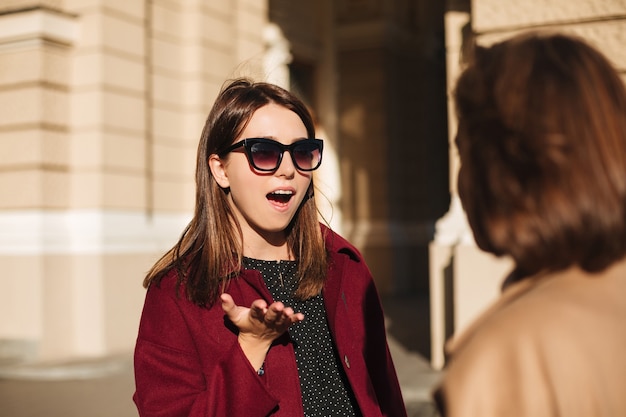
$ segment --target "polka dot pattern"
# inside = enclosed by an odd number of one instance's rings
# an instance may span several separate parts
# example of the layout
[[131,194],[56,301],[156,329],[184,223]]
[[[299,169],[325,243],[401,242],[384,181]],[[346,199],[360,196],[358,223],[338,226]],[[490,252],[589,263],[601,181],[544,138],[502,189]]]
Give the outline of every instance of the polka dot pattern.
[[296,275],[297,261],[267,261],[244,258],[244,268],[259,270],[275,301],[280,301],[305,315],[305,320],[290,327],[289,334],[293,342],[301,387],[304,412],[305,417],[354,417],[361,416],[333,343],[327,321],[322,294],[305,301],[295,300],[292,295],[297,285]]

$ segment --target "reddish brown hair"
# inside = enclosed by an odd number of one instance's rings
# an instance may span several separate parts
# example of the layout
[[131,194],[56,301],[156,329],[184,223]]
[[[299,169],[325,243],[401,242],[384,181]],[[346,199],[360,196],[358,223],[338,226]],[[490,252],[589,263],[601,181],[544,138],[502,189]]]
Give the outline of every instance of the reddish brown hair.
[[626,255],[626,90],[617,72],[603,55],[583,40],[569,35],[533,32],[521,35],[487,48],[475,47],[472,61],[459,78],[454,95],[459,121],[457,140],[461,162],[458,180],[459,194],[479,248],[498,255],[511,255],[521,272],[530,274],[543,270],[557,270],[577,265],[588,271],[599,271]]

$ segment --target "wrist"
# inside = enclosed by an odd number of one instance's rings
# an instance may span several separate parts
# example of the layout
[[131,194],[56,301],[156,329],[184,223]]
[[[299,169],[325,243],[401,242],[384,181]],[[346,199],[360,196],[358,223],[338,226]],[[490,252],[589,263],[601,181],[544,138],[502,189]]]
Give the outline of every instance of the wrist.
[[244,354],[254,369],[258,372],[260,372],[268,351],[271,346],[272,341],[269,341],[252,336],[239,333],[238,342]]

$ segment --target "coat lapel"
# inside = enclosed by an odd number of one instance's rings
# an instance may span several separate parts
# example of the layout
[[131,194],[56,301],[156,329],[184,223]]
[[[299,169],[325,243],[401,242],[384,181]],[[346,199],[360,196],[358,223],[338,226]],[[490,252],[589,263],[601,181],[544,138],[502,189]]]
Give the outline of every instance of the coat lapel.
[[268,303],[272,303],[274,300],[263,279],[262,275],[259,271],[243,269],[238,279],[242,279],[252,288]]
[[336,324],[336,320],[338,309],[340,308],[339,303],[345,303],[345,296],[342,290],[343,273],[345,262],[345,256],[337,256],[333,253],[329,261],[330,262],[328,276],[323,290],[324,302],[330,329],[333,335],[336,335],[337,326]]

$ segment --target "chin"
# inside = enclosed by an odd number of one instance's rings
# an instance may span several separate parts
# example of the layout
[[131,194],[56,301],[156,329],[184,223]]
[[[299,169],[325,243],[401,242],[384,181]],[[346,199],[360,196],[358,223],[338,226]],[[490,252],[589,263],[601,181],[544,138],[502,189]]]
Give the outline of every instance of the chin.
[[291,219],[287,222],[278,222],[270,224],[265,223],[265,224],[260,226],[260,228],[268,233],[273,233],[271,234],[279,233],[283,233],[288,228],[291,223]]

